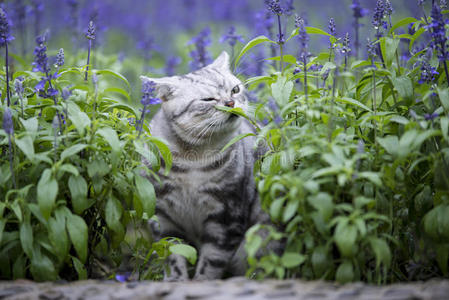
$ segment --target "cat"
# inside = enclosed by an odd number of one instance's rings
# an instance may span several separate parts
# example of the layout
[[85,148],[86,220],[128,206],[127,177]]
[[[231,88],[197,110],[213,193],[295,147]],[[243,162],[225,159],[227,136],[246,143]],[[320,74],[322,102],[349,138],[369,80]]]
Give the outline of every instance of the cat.
[[[140,77],[144,81],[154,81],[157,95],[162,101],[161,107],[150,123],[151,135],[163,138],[168,144],[173,156],[173,164],[169,175],[165,176],[159,171],[162,185],[149,176],[155,187],[157,199],[156,212],[159,221],[160,237],[172,236],[180,238],[195,247],[199,253],[193,280],[220,279],[226,273],[233,275],[245,275],[246,261],[244,250],[244,234],[252,224],[269,222],[269,217],[261,209],[253,176],[253,167],[255,162],[266,149],[262,146],[255,148],[255,137],[251,136],[236,143],[221,153],[222,148],[234,137],[240,134],[255,132],[249,122],[233,114],[217,110],[215,106],[239,107],[246,111],[248,106],[244,84],[230,71],[230,58],[224,51],[214,62],[194,72],[185,75],[160,78]],[[189,280],[189,276],[186,259],[178,254],[169,256],[169,272],[165,274],[165,281]]]

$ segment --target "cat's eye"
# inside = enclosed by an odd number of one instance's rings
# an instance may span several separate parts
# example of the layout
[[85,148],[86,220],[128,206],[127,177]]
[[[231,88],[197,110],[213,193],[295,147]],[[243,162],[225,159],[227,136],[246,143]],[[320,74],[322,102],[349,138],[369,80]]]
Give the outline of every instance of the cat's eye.
[[237,85],[232,89],[231,94],[233,95],[238,94],[240,92],[240,88],[239,85]]
[[203,101],[215,101],[216,99],[212,97],[210,97],[201,99]]

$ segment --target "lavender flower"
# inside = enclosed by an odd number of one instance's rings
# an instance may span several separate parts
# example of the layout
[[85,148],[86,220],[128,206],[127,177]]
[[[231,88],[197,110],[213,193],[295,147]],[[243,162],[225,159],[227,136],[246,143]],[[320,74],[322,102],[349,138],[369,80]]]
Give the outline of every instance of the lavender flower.
[[48,59],[46,51],[47,51],[47,48],[45,44],[46,42],[46,38],[45,34],[36,38],[36,43],[37,45],[33,53],[35,56],[34,62],[31,64],[34,66],[33,71],[36,72],[48,73],[49,72]]
[[206,66],[211,60],[209,53],[207,51],[206,47],[210,46],[211,42],[210,36],[211,32],[210,27],[203,29],[199,34],[190,41],[189,41],[188,45],[194,45],[195,49],[190,52],[191,59],[190,66],[192,70],[198,69]]
[[287,0],[286,3],[284,10],[285,15],[289,16],[292,15],[292,14],[295,9],[295,7],[293,5],[293,0]]
[[359,39],[359,35],[360,23],[359,19],[362,18],[368,14],[368,10],[361,7],[359,0],[353,0],[352,5],[350,6],[353,11],[354,20],[355,36],[355,40],[354,44],[356,52],[356,57],[358,58],[360,44]]
[[447,47],[446,42],[447,44],[447,39],[445,26],[447,22],[444,18],[442,14],[441,9],[438,5],[434,4],[432,8],[431,19],[431,23],[426,27],[431,30],[431,34],[432,38],[431,47],[438,52],[438,56],[441,62],[443,62],[449,59]]
[[64,101],[65,100],[66,100],[71,96],[72,92],[69,88],[65,87],[62,89],[62,93],[61,95]]
[[14,133],[14,128],[13,123],[11,110],[7,107],[6,108],[3,115],[3,128],[7,135],[13,135]]
[[307,51],[308,46],[309,36],[306,31],[305,26],[305,20],[297,15],[295,17],[295,27],[298,28],[298,40],[300,41],[301,49],[302,52]]
[[440,74],[436,71],[436,68],[431,66],[427,61],[423,61],[421,67],[421,77],[419,81],[420,84],[426,83],[430,83],[434,81],[435,80],[435,76]]
[[181,58],[177,56],[172,56],[168,58],[165,65],[165,74],[168,76],[172,76],[176,74],[175,69],[181,62]]
[[436,119],[439,115],[437,112],[435,112],[431,114],[426,113],[424,116],[425,120],[430,121],[432,121]]
[[6,44],[13,40],[14,40],[14,38],[10,33],[10,26],[11,22],[8,17],[5,11],[1,8],[0,9],[0,45],[1,47],[6,46]]
[[87,39],[91,40],[95,40],[96,38],[96,28],[93,22],[94,21],[90,21],[87,29],[85,34]]
[[63,48],[60,48],[60,49],[57,55],[56,59],[56,63],[55,63],[57,67],[60,67],[64,65],[65,61],[65,57]]
[[336,27],[334,18],[330,18],[328,28],[329,28],[329,32],[332,36],[336,36]]
[[89,43],[88,48],[88,52],[86,68],[85,77],[85,81],[87,81],[88,77],[88,73],[90,60],[90,56],[92,45],[92,41],[95,40],[96,36],[96,29],[94,24],[93,21],[90,21],[86,32],[86,38],[88,39]]
[[447,1],[445,0],[440,0],[440,5],[441,9],[447,9]]
[[142,96],[141,103],[143,106],[141,117],[139,121],[137,123],[137,129],[139,133],[138,136],[140,136],[143,128],[143,124],[145,117],[146,113],[149,113],[149,109],[148,111],[147,108],[149,105],[154,105],[159,104],[163,101],[159,98],[154,97],[155,87],[156,89],[156,83],[152,81],[144,81],[142,87]]
[[284,12],[284,11],[280,5],[280,0],[269,0],[267,4],[267,9],[273,13],[278,15],[282,15]]
[[[377,54],[376,53],[376,49],[374,48],[376,48],[374,43],[369,40],[371,39],[367,39],[367,52],[369,57],[373,60],[374,58]],[[374,62],[373,63],[374,65]]]
[[418,0],[418,4],[419,6],[423,6],[425,1],[426,0]]
[[8,47],[8,43],[15,38],[11,36],[10,31],[10,22],[7,16],[5,11],[1,8],[0,9],[0,47],[6,46],[5,47],[5,53],[6,79],[7,101],[7,106],[11,105],[10,104],[9,78],[9,65],[8,58],[9,60]]
[[355,19],[358,19],[362,18],[368,14],[370,12],[366,9],[361,7],[359,0],[353,0],[353,1],[350,7],[353,11],[353,15]]
[[14,84],[15,88],[15,91],[19,97],[22,97],[24,92],[24,89],[23,84],[24,80],[25,80],[23,76],[18,76],[20,77],[17,77]]
[[244,43],[245,42],[242,36],[236,34],[236,30],[234,26],[231,26],[229,29],[228,33],[222,36],[220,40],[221,43],[226,42],[232,47],[234,47],[238,41],[242,43]]
[[372,21],[372,24],[377,31],[379,32],[380,27],[384,26],[384,22],[383,20],[385,13],[385,6],[383,0],[378,0],[376,4]]

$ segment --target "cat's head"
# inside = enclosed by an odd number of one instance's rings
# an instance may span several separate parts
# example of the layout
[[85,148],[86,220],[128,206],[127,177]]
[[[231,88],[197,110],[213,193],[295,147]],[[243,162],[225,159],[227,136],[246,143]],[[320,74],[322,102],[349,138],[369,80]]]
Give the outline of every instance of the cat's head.
[[200,144],[202,140],[206,140],[212,136],[231,132],[239,126],[241,120],[234,115],[216,109],[215,106],[241,107],[245,112],[247,108],[247,100],[245,94],[245,88],[241,81],[233,75],[230,69],[230,64],[229,55],[224,51],[214,62],[209,65],[194,72],[185,75],[159,78],[151,78],[140,76],[143,81],[152,81],[156,83],[156,92],[158,97],[162,99],[162,110],[171,126],[176,131],[178,135],[185,137],[194,144]]

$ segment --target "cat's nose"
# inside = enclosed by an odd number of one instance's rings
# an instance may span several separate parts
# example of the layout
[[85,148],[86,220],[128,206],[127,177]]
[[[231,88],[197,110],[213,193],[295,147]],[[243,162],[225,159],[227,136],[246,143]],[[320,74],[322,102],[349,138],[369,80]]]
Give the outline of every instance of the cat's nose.
[[234,108],[235,102],[232,100],[227,100],[229,101],[225,101],[225,106],[232,108]]

